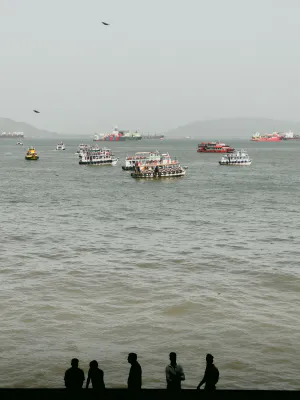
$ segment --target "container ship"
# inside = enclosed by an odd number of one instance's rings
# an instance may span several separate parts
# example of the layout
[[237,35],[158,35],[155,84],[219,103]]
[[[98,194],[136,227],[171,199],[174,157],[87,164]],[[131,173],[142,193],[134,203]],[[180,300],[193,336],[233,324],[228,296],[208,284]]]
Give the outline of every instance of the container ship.
[[137,132],[132,133],[129,131],[122,131],[117,129],[119,128],[115,128],[111,134],[104,134],[100,135],[96,134],[94,136],[93,141],[116,141],[135,140],[140,140],[142,139],[142,135],[136,131]]
[[203,142],[200,144],[198,144],[198,147],[197,152],[214,153],[232,153],[235,149],[228,145],[222,142]]
[[260,135],[261,134],[257,132],[252,136],[251,141],[262,142],[268,142],[270,141],[275,142],[283,140],[283,135],[277,132],[274,132],[270,134]]

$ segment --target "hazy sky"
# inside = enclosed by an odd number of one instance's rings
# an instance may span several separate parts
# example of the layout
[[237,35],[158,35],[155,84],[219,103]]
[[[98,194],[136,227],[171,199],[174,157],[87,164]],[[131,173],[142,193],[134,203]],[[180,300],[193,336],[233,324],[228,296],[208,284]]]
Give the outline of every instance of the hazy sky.
[[[300,61],[299,48],[300,26],[300,0],[0,0],[0,89],[0,116],[30,123],[38,127],[60,132],[89,134],[110,131],[116,123],[119,128],[145,131],[160,132],[197,120],[225,117],[252,116],[300,120]],[[32,113],[33,107],[42,111],[39,115]],[[105,27],[100,21],[108,21],[112,26]]]

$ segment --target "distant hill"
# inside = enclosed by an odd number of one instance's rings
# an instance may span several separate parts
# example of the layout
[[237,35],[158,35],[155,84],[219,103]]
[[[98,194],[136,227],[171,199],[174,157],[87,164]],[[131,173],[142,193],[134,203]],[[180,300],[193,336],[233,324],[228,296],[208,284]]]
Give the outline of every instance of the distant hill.
[[193,122],[169,131],[165,133],[166,137],[173,138],[182,138],[188,136],[195,139],[214,140],[229,138],[235,138],[246,139],[252,136],[255,132],[266,133],[271,133],[275,131],[284,132],[291,130],[295,133],[300,133],[300,122],[276,120],[260,118],[226,118],[220,119],[200,121]]
[[58,135],[57,133],[39,129],[33,126],[23,122],[19,122],[6,118],[0,118],[0,129],[5,132],[23,132],[25,137],[30,138],[50,138],[54,136],[54,137]]

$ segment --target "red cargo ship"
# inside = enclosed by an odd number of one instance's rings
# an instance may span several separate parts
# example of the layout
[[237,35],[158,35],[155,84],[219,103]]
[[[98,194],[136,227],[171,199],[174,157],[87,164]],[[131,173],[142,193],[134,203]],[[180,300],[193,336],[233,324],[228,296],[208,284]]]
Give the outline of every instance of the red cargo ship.
[[203,143],[199,144],[198,145],[197,153],[198,152],[217,153],[232,153],[235,149],[226,144],[222,142],[201,142]]
[[258,132],[252,136],[251,141],[264,142],[270,141],[274,142],[275,141],[279,141],[283,140],[283,135],[276,132],[275,132],[271,134],[260,135]]

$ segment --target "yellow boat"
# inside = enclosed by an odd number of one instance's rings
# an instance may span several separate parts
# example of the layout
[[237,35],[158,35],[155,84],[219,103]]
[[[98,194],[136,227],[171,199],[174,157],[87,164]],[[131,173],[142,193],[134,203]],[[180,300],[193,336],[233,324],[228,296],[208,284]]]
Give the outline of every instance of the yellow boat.
[[27,152],[25,156],[25,159],[28,160],[38,160],[39,158],[39,156],[38,156],[34,147],[30,147]]

